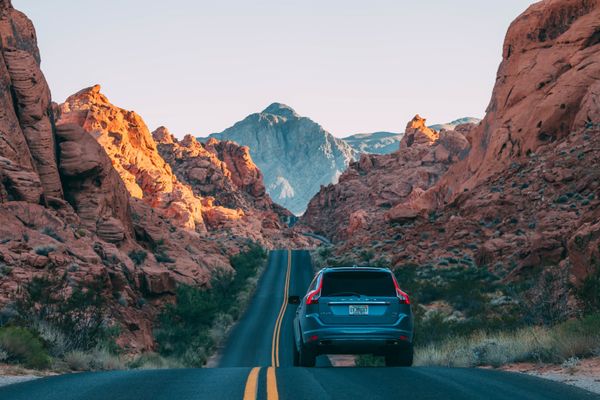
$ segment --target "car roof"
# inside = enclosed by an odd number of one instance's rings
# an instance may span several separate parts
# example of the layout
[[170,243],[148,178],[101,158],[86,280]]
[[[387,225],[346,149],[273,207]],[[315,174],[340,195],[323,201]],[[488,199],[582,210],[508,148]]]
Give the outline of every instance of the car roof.
[[358,266],[344,266],[330,267],[326,267],[321,270],[323,272],[344,272],[359,271],[366,272],[364,271],[381,272],[386,272],[390,273],[392,271],[388,268],[383,267],[363,266]]

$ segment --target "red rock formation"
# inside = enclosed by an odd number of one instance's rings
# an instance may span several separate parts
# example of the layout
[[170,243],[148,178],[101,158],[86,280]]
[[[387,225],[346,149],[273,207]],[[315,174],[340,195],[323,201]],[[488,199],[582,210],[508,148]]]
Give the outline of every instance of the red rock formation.
[[461,126],[455,131],[443,131],[439,133],[426,127],[425,120],[417,115],[407,126],[405,135],[397,152],[387,155],[362,155],[359,161],[351,164],[341,176],[338,184],[325,187],[312,199],[301,221],[334,240],[346,239],[355,235],[360,236],[359,230],[366,232],[378,226],[387,224],[386,220],[396,221],[416,218],[418,211],[402,206],[413,198],[419,196],[437,182],[451,164],[468,154],[469,144],[464,135],[473,125]]
[[210,138],[205,145],[199,142],[189,134],[180,142],[171,135],[166,128],[162,127],[154,131],[153,135],[158,144],[158,149],[160,154],[172,168],[177,177],[183,182],[191,186],[195,194],[199,196],[212,198],[211,202],[205,202],[205,207],[210,207],[214,204],[235,210],[240,210],[247,214],[268,212],[278,214],[267,217],[268,220],[285,218],[291,215],[287,210],[275,206],[266,192],[262,174],[251,159],[248,148],[229,141],[220,141]]
[[129,197],[123,182],[112,166],[111,160],[94,139],[78,125],[58,125],[57,130],[57,137],[59,144],[59,169],[63,179],[65,196],[87,229],[96,234],[104,241],[112,243],[120,243],[127,238],[132,239],[134,235],[129,206]]
[[100,86],[96,85],[81,91],[69,97],[59,108],[58,123],[71,123],[78,124],[95,137],[109,156],[132,197],[141,199],[152,207],[163,209],[167,217],[177,221],[176,225],[190,229],[204,230],[201,207],[201,199],[194,196],[190,188],[180,182],[158,153],[155,143],[145,123],[138,114],[114,106],[100,91]]
[[[313,200],[301,222],[338,240],[338,254],[359,258],[361,248],[376,247],[378,256],[397,267],[407,264],[429,264],[443,266],[452,263],[485,266],[509,280],[553,269],[568,272],[573,283],[581,282],[597,264],[600,236],[600,104],[597,97],[600,92],[600,2],[589,0],[546,0],[532,5],[511,25],[504,44],[503,57],[486,117],[477,127],[458,127],[458,135],[440,134],[435,151],[424,152],[417,163],[392,164],[386,156],[365,158],[350,168],[337,185],[324,188]],[[418,188],[403,186],[404,190],[394,190],[385,206],[389,211],[373,207],[391,186],[396,188],[429,163],[446,159],[447,149],[455,162],[437,177],[438,181]],[[420,142],[425,145],[436,137],[430,132],[420,138],[412,133],[404,139],[404,144]],[[423,126],[418,119],[409,128]],[[465,139],[471,144],[468,154]],[[381,223],[385,214],[389,223]],[[396,157],[407,150],[401,148]]]
[[[60,291],[68,293],[101,281],[101,290],[110,310],[109,320],[122,328],[117,342],[127,351],[136,352],[153,348],[152,325],[155,315],[166,302],[172,302],[177,283],[207,286],[214,271],[230,269],[229,256],[238,252],[250,238],[270,246],[289,246],[295,239],[282,233],[279,215],[285,214],[265,196],[260,173],[247,157],[247,151],[232,144],[214,144],[214,148],[205,151],[214,168],[221,168],[221,180],[231,187],[215,186],[213,198],[203,198],[179,180],[159,154],[155,143],[141,118],[137,114],[112,106],[96,86],[79,92],[61,106],[51,107],[49,90],[39,66],[39,54],[32,24],[24,15],[14,10],[8,0],[0,0],[0,219],[0,308],[13,299],[21,287],[35,277],[53,277],[60,280]],[[226,194],[248,206],[248,211],[218,206],[220,191],[227,189]],[[202,216],[203,207],[207,213],[207,219],[222,229],[207,233]]]
[[50,91],[40,68],[40,56],[37,48],[35,31],[32,24],[25,15],[15,10],[9,0],[1,0],[0,5],[0,45],[1,49],[0,70],[0,82],[5,89],[0,97],[0,155],[28,169],[35,169],[39,176],[46,195],[61,198],[62,194],[60,179],[56,165],[55,146],[50,111]]
[[596,0],[547,0],[533,4],[511,24],[504,42],[502,58],[491,99],[484,120],[472,134],[474,146],[468,159],[454,167],[445,180],[450,198],[485,181],[489,177],[505,169],[515,160],[524,159],[527,155],[568,136],[571,132],[581,129],[596,119],[600,111],[598,96],[600,92],[600,53],[598,49],[600,34],[598,23],[600,19],[600,6]]

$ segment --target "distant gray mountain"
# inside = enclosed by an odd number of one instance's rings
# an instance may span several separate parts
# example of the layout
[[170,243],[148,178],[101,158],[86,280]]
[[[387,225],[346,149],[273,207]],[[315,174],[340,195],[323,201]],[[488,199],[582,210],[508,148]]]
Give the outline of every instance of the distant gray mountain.
[[481,120],[482,119],[471,117],[464,117],[445,124],[438,124],[430,126],[429,127],[434,130],[439,131],[442,129],[450,130],[454,130],[455,127],[461,124],[470,123],[478,124]]
[[241,145],[248,146],[253,160],[263,173],[267,190],[274,201],[298,215],[303,213],[309,201],[319,190],[321,186],[336,182],[349,163],[357,158],[357,154],[351,146],[342,140],[336,138],[311,119],[299,116],[291,107],[278,103],[273,103],[262,112],[253,114],[222,132],[209,135],[221,140],[232,140]]
[[360,153],[383,154],[388,154],[398,150],[400,141],[403,137],[403,133],[384,132],[365,133],[355,134],[342,139],[352,147],[356,152]]

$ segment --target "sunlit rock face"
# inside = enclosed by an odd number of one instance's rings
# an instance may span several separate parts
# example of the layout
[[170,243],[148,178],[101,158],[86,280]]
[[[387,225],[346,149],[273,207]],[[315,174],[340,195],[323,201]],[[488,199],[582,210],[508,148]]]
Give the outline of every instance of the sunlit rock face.
[[299,116],[292,108],[279,103],[274,103],[261,112],[253,114],[222,132],[210,136],[214,138],[233,141],[249,148],[253,160],[263,173],[267,191],[274,201],[296,214],[303,213],[311,197],[319,191],[321,185],[337,182],[338,177],[357,156],[355,151],[342,140],[334,137],[319,125],[308,118]]
[[151,207],[163,209],[179,226],[200,231],[204,229],[201,199],[196,197],[188,186],[182,184],[172,172],[171,168],[159,154],[156,144],[148,128],[140,116],[134,112],[122,109],[112,104],[100,91],[100,86],[96,85],[82,90],[68,98],[59,108],[59,123],[71,123],[78,124],[98,141],[112,160],[113,164],[126,186],[131,196],[142,200]]

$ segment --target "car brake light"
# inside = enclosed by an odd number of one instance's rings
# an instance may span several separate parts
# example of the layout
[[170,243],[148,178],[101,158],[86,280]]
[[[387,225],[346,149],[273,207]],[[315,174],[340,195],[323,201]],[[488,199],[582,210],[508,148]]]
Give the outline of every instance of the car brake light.
[[408,296],[405,292],[401,290],[396,279],[394,275],[392,273],[392,276],[396,291],[396,294],[401,304],[410,304],[410,300]]
[[322,281],[322,277],[318,280],[318,284],[317,288],[309,292],[306,299],[306,303],[307,305],[318,304],[318,301],[321,295]]

